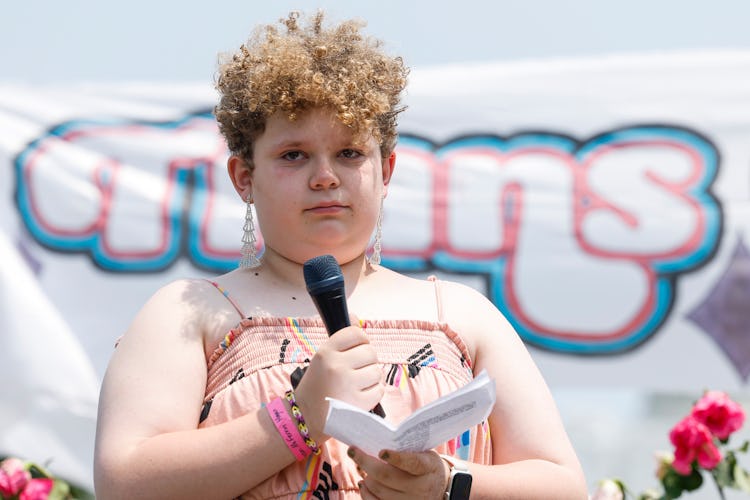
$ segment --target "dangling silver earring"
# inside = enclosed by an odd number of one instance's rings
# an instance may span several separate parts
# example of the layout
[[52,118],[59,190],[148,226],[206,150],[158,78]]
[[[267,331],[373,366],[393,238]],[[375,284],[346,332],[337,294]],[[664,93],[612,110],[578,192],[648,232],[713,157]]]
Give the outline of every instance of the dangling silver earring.
[[368,259],[368,263],[371,265],[377,265],[381,263],[381,253],[382,231],[383,209],[383,203],[384,197],[381,197],[381,203],[376,226],[376,230],[373,247],[373,251],[371,255]]
[[252,207],[252,198],[250,195],[246,201],[246,209],[245,222],[243,228],[243,232],[241,254],[241,259],[239,265],[239,269],[257,268],[261,263],[257,255],[255,229]]

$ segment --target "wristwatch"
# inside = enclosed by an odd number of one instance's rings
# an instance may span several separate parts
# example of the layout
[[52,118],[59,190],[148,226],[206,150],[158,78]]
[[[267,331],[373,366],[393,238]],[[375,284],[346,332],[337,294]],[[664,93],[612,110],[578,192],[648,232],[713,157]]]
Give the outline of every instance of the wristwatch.
[[448,487],[445,493],[445,500],[467,500],[469,499],[472,482],[472,476],[466,463],[452,456],[440,454],[440,457],[448,463],[450,467],[450,475],[448,483]]

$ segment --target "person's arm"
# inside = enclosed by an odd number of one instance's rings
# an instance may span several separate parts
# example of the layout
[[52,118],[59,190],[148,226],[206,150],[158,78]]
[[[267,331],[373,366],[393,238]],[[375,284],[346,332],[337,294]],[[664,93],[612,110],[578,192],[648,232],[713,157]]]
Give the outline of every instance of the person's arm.
[[[588,497],[586,482],[578,460],[564,429],[555,404],[547,386],[521,340],[508,322],[486,298],[468,287],[446,282],[442,286],[446,320],[465,340],[474,354],[474,373],[485,369],[496,382],[497,400],[489,418],[493,457],[493,465],[468,464],[472,476],[471,499],[517,499],[521,500],[584,499]],[[351,456],[366,474],[360,490],[364,499],[412,498],[416,491],[424,498],[442,499],[448,480],[448,465],[433,451],[414,453],[387,450],[378,457],[371,457],[352,447]]]
[[493,450],[493,466],[470,464],[473,479],[472,499],[492,498],[515,499],[586,499],[588,495],[585,478],[577,457],[565,430],[554,400],[543,378],[522,341],[510,324],[491,302],[473,289],[454,283],[447,283],[444,287],[448,320],[468,342],[474,343],[474,372],[478,373],[485,369],[496,384],[497,399],[489,418]]
[[[295,461],[294,455],[285,445],[265,409],[254,410],[243,416],[216,426],[197,429],[206,383],[206,365],[202,328],[208,308],[205,302],[211,294],[201,294],[195,287],[208,286],[182,280],[162,288],[142,309],[116,349],[107,371],[100,396],[94,470],[96,495],[103,500],[122,498],[178,498],[183,499],[234,498]],[[369,372],[379,375],[377,371],[367,368],[375,357],[363,334],[355,328],[350,333],[333,337],[318,350],[324,354],[313,358],[307,374],[328,370],[345,380],[363,380],[356,389],[345,388],[349,393],[339,391],[338,396],[365,405],[379,401],[383,389],[367,380]],[[325,437],[321,432],[323,394],[335,390],[323,377],[305,376],[297,391],[297,398],[314,436],[321,443]]]
[[234,497],[294,461],[293,455],[285,448],[270,419],[258,410],[235,420],[211,428],[197,429],[206,380],[206,363],[203,344],[202,321],[197,313],[202,307],[189,297],[200,297],[196,282],[180,281],[166,286],[155,294],[139,313],[115,350],[104,379],[100,396],[95,455],[95,482],[97,498],[187,498]]

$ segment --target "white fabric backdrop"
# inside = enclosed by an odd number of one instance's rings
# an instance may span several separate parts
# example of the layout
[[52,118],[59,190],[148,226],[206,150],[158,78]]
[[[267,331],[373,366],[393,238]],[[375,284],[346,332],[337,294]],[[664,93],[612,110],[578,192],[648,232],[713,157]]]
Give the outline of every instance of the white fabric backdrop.
[[[631,387],[646,391],[699,391],[707,387],[744,392],[750,371],[750,260],[745,242],[750,220],[750,52],[700,52],[679,54],[437,67],[413,71],[400,126],[397,171],[386,205],[383,248],[386,265],[408,272],[461,280],[482,290],[506,313],[526,341],[552,388]],[[52,468],[89,485],[97,389],[114,344],[142,303],[160,286],[175,278],[216,274],[235,265],[244,211],[224,174],[225,149],[209,112],[217,98],[209,84],[176,83],[73,86],[0,86],[0,248],[2,252],[0,367],[2,373],[0,451],[52,461]]]

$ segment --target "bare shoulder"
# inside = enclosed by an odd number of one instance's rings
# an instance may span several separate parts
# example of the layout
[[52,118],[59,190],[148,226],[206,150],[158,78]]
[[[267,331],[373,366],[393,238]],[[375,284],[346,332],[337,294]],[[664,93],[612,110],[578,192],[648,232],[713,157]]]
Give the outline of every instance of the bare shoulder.
[[398,319],[437,321],[436,289],[434,283],[427,280],[409,276],[381,267],[372,276],[368,278],[366,286],[358,286],[355,294],[350,297],[350,311],[363,318]]
[[203,344],[209,341],[215,325],[223,323],[222,319],[228,317],[231,313],[224,298],[211,283],[203,279],[177,279],[157,289],[145,303],[135,317],[121,340],[121,344],[146,341],[154,345],[165,343],[174,344],[174,342],[185,343],[199,342]]
[[146,304],[147,305],[153,302],[157,302],[162,306],[174,306],[180,308],[184,307],[186,310],[190,310],[190,306],[200,301],[200,297],[205,296],[212,285],[205,280],[186,278],[173,280],[167,283],[155,291]]
[[210,284],[203,280],[195,279],[179,279],[168,283],[156,290],[146,302],[138,314],[136,321],[140,317],[156,314],[163,317],[169,317],[172,321],[183,322],[191,322],[203,312],[203,305],[207,303]]
[[445,320],[463,339],[474,359],[490,347],[496,349],[502,346],[519,346],[520,340],[515,330],[500,310],[481,292],[465,284],[453,281],[446,280],[440,282],[443,312]]
[[494,315],[499,313],[495,306],[478,290],[464,283],[446,279],[438,278],[434,280],[422,280],[422,282],[433,289],[435,294],[439,296],[444,317],[448,322],[458,325],[463,323],[472,316],[477,316]]

